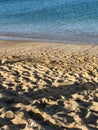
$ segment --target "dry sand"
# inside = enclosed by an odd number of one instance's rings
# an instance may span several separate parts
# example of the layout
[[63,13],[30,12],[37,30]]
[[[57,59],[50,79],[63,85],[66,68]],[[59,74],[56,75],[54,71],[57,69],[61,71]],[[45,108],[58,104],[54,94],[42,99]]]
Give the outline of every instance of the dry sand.
[[26,42],[0,41],[0,130],[97,130],[98,128],[98,45],[92,45],[82,44],[84,45],[70,44],[42,43]]

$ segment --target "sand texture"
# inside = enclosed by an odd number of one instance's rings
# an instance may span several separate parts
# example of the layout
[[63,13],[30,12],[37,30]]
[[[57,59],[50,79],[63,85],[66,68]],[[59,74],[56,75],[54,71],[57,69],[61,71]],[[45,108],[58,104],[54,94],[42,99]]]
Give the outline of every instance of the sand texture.
[[5,41],[0,41],[0,130],[98,130],[98,45],[81,45],[73,44],[75,45],[69,44],[37,43]]

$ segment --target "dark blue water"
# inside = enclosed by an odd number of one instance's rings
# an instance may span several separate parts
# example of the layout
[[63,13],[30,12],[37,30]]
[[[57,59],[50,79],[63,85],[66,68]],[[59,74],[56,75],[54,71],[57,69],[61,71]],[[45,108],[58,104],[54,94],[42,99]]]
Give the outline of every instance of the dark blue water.
[[19,39],[23,38],[24,40],[29,38],[30,39],[38,39],[54,41],[60,41],[64,42],[68,41],[79,42],[85,42],[98,43],[98,0],[0,0],[0,39],[4,39],[11,38]]

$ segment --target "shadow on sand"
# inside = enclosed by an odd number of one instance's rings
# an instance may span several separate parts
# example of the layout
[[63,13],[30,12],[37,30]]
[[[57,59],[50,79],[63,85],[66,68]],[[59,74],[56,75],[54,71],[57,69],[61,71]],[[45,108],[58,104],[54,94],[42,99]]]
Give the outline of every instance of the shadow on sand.
[[[11,111],[15,114],[18,112],[16,111],[21,111],[23,112],[26,119],[28,119],[30,118],[34,120],[43,127],[43,130],[82,130],[81,126],[78,128],[72,127],[74,128],[66,127],[74,122],[75,122],[75,119],[72,115],[71,117],[71,113],[75,113],[75,115],[78,115],[80,120],[81,120],[82,124],[84,124],[88,129],[95,130],[94,126],[97,126],[98,112],[89,109],[93,104],[93,102],[97,102],[98,104],[98,100],[97,97],[93,94],[97,93],[98,89],[98,84],[94,82],[89,82],[81,84],[79,84],[75,83],[71,85],[55,87],[56,86],[46,86],[48,87],[37,91],[33,91],[33,87],[32,89],[28,89],[28,92],[25,92],[17,87],[17,89],[15,90],[10,89],[15,86],[8,86],[8,89],[2,85],[2,81],[0,84],[0,115],[2,114],[2,111],[6,112],[10,110]],[[1,127],[5,126],[3,125],[8,125],[10,129],[14,128],[14,130],[17,129],[24,129],[26,126],[26,124],[19,122],[21,123],[16,125],[14,124],[13,124],[12,120],[14,117],[11,118],[5,117],[0,116],[0,128]],[[47,120],[47,117],[42,116],[40,113],[36,113],[31,110],[23,109],[22,110],[22,106],[19,108],[15,107],[16,103],[17,104],[20,103],[27,107],[28,106],[29,108],[29,105],[33,107],[36,106],[37,109],[41,112],[47,113],[50,117],[50,120]],[[57,123],[52,123],[52,119],[56,120],[55,115],[57,115]],[[84,99],[80,98],[80,94],[82,98]],[[79,106],[74,106],[76,104]],[[63,123],[59,123],[59,121],[61,122]],[[67,107],[70,106],[69,108]],[[78,124],[78,119],[77,122]],[[63,125],[66,124],[65,126]],[[36,127],[35,130],[37,129]]]

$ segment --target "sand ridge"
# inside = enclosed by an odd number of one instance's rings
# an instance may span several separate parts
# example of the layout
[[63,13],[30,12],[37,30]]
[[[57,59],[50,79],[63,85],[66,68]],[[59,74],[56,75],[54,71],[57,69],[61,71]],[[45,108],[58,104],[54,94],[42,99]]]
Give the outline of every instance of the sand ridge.
[[67,45],[62,44],[28,43],[24,42],[20,43],[14,42],[1,41],[0,46],[0,53],[1,51],[0,60],[0,128],[6,130],[40,130],[97,130],[98,128],[98,63],[97,46],[91,45]]

